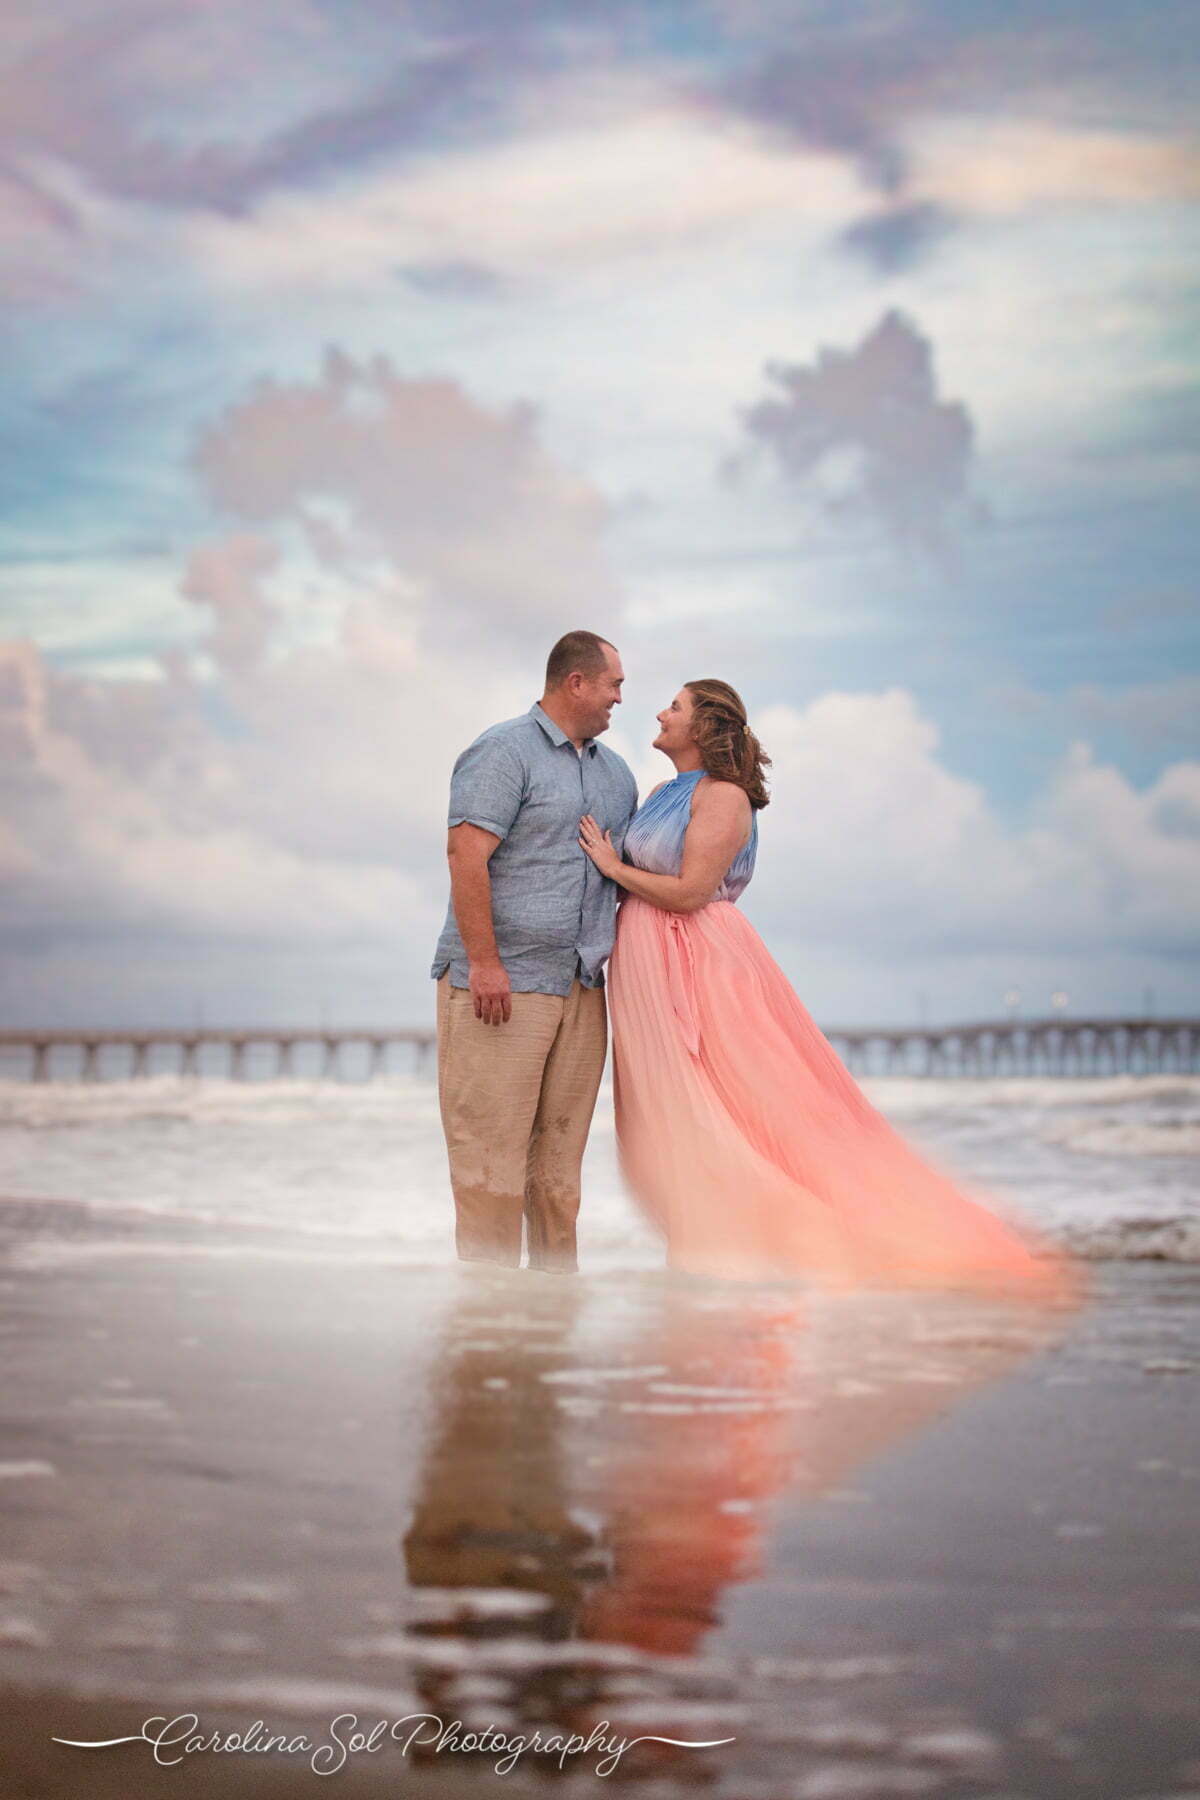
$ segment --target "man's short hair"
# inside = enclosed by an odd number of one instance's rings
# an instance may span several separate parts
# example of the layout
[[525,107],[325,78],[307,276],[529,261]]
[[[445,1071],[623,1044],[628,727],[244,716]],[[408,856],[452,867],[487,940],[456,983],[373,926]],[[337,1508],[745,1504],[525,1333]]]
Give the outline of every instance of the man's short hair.
[[607,667],[606,648],[615,650],[615,646],[590,630],[574,630],[562,636],[552,649],[547,662],[545,684],[547,690],[555,688],[562,683],[571,672],[578,671],[590,678],[602,674]]

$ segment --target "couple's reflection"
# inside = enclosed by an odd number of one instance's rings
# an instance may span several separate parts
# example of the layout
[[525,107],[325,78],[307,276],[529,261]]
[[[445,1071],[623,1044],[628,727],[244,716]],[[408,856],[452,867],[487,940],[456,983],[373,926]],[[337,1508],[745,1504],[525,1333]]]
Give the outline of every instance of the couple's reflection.
[[[654,1670],[668,1673],[675,1688],[722,1619],[735,1586],[760,1576],[772,1502],[786,1495],[826,1493],[871,1458],[947,1410],[964,1391],[1000,1374],[1048,1336],[1044,1314],[1000,1305],[945,1296],[815,1297],[797,1285],[723,1283],[669,1273],[592,1282],[480,1267],[464,1271],[433,1365],[433,1416],[403,1550],[415,1612],[411,1633],[429,1641],[429,1655],[415,1654],[414,1677],[424,1707],[444,1719],[473,1716],[507,1730],[555,1727],[583,1732],[601,1718],[619,1725],[622,1706],[663,1697]],[[710,1779],[703,1756],[683,1750],[693,1780]]]
[[[517,1633],[550,1642],[574,1637],[584,1590],[597,1576],[598,1534],[573,1514],[563,1414],[543,1377],[564,1370],[579,1299],[578,1283],[522,1283],[505,1271],[484,1275],[471,1267],[446,1322],[432,1372],[434,1410],[413,1513],[403,1541],[409,1587],[432,1591],[417,1630],[432,1636],[487,1637]],[[496,1596],[508,1590],[514,1597],[511,1607],[496,1609]]]

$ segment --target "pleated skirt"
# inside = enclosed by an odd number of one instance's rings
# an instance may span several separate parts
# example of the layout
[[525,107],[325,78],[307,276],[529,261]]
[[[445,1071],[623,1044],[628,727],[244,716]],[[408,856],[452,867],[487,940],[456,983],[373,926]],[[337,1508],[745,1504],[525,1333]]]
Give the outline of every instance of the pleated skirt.
[[815,1023],[753,926],[732,901],[715,901],[690,914],[672,913],[628,894],[619,906],[616,940],[606,976],[612,1047],[616,1139],[621,1170],[631,1196],[664,1238],[667,1266],[694,1274],[755,1281],[795,1277],[829,1288],[904,1287],[971,1289],[1050,1303],[1076,1304],[1088,1286],[1075,1260],[1035,1230],[916,1151],[868,1100]]

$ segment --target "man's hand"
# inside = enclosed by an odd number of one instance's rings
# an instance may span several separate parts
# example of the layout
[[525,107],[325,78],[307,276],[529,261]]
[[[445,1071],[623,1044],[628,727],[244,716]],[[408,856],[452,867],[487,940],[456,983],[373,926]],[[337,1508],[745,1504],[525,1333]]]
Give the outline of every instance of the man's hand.
[[473,1000],[475,1016],[495,1026],[511,1018],[511,989],[509,977],[503,963],[498,959],[486,962],[471,962],[469,966],[469,986]]

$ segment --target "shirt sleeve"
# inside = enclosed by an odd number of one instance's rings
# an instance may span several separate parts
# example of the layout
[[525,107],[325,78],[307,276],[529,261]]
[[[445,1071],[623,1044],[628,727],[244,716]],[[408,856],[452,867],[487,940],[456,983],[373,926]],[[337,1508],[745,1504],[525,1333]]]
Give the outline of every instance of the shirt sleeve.
[[478,740],[461,753],[455,762],[451,780],[448,827],[467,822],[480,826],[503,840],[512,828],[524,796],[524,770],[514,749],[501,739],[484,737]]

